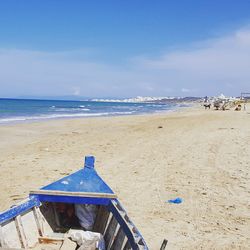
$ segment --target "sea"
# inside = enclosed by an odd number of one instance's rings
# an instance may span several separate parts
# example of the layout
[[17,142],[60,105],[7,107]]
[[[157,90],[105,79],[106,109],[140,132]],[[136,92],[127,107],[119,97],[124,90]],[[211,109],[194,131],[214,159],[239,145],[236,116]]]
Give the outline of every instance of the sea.
[[141,103],[119,102],[115,102],[81,101],[55,100],[44,100],[22,99],[0,99],[0,124],[26,122],[53,119],[63,119],[70,118],[89,117],[112,116],[134,115],[164,112],[177,109],[180,105],[173,103]]

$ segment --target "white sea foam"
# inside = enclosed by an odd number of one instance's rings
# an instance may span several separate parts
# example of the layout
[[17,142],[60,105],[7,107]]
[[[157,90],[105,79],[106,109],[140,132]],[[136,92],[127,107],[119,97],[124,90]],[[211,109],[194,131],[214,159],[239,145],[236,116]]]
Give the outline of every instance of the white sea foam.
[[0,123],[7,123],[24,121],[39,120],[41,120],[65,118],[90,117],[108,116],[123,115],[129,115],[135,112],[130,111],[132,112],[111,112],[93,113],[88,113],[90,114],[85,113],[81,113],[63,114],[52,114],[48,115],[32,116],[19,116],[15,117],[3,118],[0,119]]
[[90,111],[90,109],[86,108],[54,108],[53,111],[61,112],[65,112],[80,111]]

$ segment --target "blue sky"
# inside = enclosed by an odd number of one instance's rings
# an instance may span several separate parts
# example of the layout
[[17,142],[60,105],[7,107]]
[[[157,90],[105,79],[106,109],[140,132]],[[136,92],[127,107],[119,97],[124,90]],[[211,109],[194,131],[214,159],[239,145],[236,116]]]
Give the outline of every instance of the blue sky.
[[228,95],[239,95],[240,91],[250,91],[250,75],[248,71],[250,64],[247,56],[250,51],[250,0],[229,0],[149,1],[145,0],[107,1],[61,1],[57,0],[29,1],[10,1],[0,1],[0,70],[0,97],[31,96],[60,96],[69,95],[95,97],[131,97],[139,95],[144,96],[183,96],[192,95],[196,96],[211,95],[216,95],[222,92]]

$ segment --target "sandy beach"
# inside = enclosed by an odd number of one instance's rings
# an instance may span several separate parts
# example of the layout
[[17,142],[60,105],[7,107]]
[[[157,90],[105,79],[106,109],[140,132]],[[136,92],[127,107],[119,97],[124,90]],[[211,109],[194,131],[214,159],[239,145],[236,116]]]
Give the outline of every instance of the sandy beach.
[[[126,209],[129,215],[144,237],[150,249],[159,249],[164,238],[168,240],[168,249],[249,249],[250,243],[250,183],[249,179],[250,175],[250,106],[244,111],[237,112],[232,110],[225,111],[204,110],[199,106],[165,114],[117,117],[74,119],[70,120],[57,120],[0,126],[0,158],[1,178],[0,211],[6,209],[19,200],[27,197],[29,190],[36,189],[81,168],[83,164],[83,156],[93,154],[96,158],[96,167],[99,173],[115,192]],[[183,199],[182,204],[170,204],[165,201],[178,197]]]

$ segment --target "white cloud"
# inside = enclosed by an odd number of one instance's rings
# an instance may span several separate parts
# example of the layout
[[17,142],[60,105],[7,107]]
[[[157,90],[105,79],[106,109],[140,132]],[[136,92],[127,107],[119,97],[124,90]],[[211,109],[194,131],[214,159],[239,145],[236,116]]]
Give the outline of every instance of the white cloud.
[[182,88],[182,92],[186,92],[193,93],[198,92],[201,94],[205,94],[205,90],[211,94],[219,92],[225,92],[238,95],[241,91],[250,89],[250,29],[242,29],[228,36],[206,41],[190,47],[185,50],[177,50],[164,54],[160,57],[155,59],[147,58],[142,59],[136,62],[142,67],[142,65],[149,70],[160,71],[166,71],[165,77],[175,85],[181,86],[182,85],[189,86],[186,88]]
[[137,55],[133,58],[125,65],[107,64],[101,63],[97,60],[90,60],[90,56],[93,51],[86,50],[59,52],[55,53],[38,51],[0,49],[0,96],[35,95],[66,95],[71,94],[75,95],[100,97],[105,96],[114,96],[121,97],[141,95],[153,95],[157,96],[170,95],[214,95],[222,92],[228,95],[239,95],[241,91],[250,91],[250,29],[246,28],[236,31],[229,35],[196,43],[189,45],[184,49],[176,49],[166,53],[156,58],[152,58],[145,56]]

